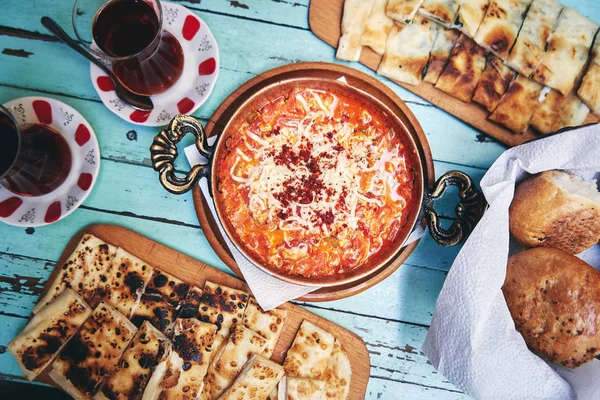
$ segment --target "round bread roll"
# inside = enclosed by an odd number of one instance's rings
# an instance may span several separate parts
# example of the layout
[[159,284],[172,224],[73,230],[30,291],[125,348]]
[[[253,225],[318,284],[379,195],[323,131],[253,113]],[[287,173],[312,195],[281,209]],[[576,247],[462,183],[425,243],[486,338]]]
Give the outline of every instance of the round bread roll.
[[509,257],[506,279],[502,289],[509,309],[517,330],[521,333],[529,347],[534,351],[547,357],[552,361],[570,368],[577,367],[591,360],[600,353],[600,272],[576,257],[559,249],[547,248],[534,248]]
[[600,195],[593,182],[587,182],[578,177],[565,172],[552,170],[538,174],[520,184],[516,189],[514,198],[510,208],[510,230],[514,237],[523,245],[529,247],[552,247],[562,249],[573,254],[577,254],[598,243],[600,239]]

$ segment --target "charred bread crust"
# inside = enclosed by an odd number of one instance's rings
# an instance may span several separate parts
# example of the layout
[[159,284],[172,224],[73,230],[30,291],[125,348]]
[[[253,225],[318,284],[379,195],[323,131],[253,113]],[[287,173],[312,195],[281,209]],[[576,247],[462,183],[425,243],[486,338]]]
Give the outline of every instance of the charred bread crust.
[[521,183],[516,189],[514,198],[510,208],[510,230],[514,237],[523,245],[529,247],[552,247],[562,249],[573,254],[577,254],[598,243],[600,239],[600,202],[579,194],[568,191],[557,182],[558,178],[564,180],[566,175],[575,186],[590,185],[579,178],[560,171],[545,171]]
[[512,256],[508,260],[506,279],[502,289],[516,329],[520,332],[531,349],[553,361],[569,368],[575,368],[591,360],[600,353],[600,272],[576,257],[559,249],[547,248],[534,248]]

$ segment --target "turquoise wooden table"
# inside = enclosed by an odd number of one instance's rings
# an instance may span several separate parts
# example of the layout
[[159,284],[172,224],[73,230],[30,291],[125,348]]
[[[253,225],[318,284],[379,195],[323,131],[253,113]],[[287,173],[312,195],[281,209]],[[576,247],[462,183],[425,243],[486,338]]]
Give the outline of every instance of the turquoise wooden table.
[[[72,0],[2,0],[0,11],[0,103],[23,96],[36,95],[56,98],[78,109],[94,127],[100,143],[102,160],[99,179],[91,195],[80,208],[67,218],[52,225],[39,228],[16,228],[0,223],[0,379],[24,380],[20,370],[5,346],[24,326],[41,290],[64,247],[76,232],[92,223],[108,223],[122,225],[213,266],[231,273],[211,249],[201,230],[194,211],[191,193],[180,196],[170,195],[163,189],[150,165],[148,148],[158,129],[135,126],[120,119],[104,107],[92,87],[88,63],[48,35],[39,22],[41,16],[48,15],[70,30]],[[433,314],[436,299],[459,248],[441,248],[427,236],[402,267],[382,283],[355,297],[326,303],[300,304],[309,310],[358,334],[367,343],[372,365],[367,395],[368,399],[457,399],[466,397],[434,369],[420,350]],[[219,79],[211,98],[194,114],[205,122],[227,95],[244,82],[263,71],[282,65],[302,61],[336,62],[333,49],[315,37],[308,28],[308,0],[191,0],[178,2],[195,12],[208,24],[219,44],[221,64]],[[491,164],[506,148],[388,80],[381,78],[406,102],[425,130],[434,156],[437,177],[449,169],[459,169],[469,174],[478,182]],[[598,22],[600,15],[600,3],[596,0],[560,0]],[[453,198],[438,205],[448,224],[453,218]],[[350,65],[371,74],[365,67],[355,63]],[[181,169],[188,168],[182,159]]]

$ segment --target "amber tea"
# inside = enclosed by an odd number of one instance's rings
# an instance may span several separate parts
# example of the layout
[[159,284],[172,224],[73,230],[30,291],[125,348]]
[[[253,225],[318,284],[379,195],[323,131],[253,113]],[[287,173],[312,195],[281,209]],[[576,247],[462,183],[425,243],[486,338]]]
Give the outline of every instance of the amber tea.
[[51,192],[60,186],[65,180],[70,172],[72,160],[70,148],[62,135],[50,127],[39,124],[30,124],[18,127],[12,118],[3,112],[0,112],[0,184],[16,194],[27,196],[38,196]]
[[182,49],[177,39],[171,34],[161,28],[161,20],[152,6],[144,0],[113,0],[100,8],[94,19],[92,30],[94,41],[99,48],[108,56],[114,59],[112,65],[114,73],[122,83],[134,92],[145,95],[159,94],[171,87],[180,76],[183,70],[184,60]]

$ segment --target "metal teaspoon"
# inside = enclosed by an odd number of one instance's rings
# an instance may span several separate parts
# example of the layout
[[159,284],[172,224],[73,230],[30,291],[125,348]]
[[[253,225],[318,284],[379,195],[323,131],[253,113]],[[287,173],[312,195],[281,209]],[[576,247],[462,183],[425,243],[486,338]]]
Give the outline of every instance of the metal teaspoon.
[[80,43],[73,39],[50,17],[44,16],[41,20],[42,25],[58,39],[65,44],[86,58],[91,62],[100,68],[110,77],[114,84],[117,97],[134,108],[143,111],[149,111],[153,109],[153,105],[151,97],[137,94],[131,91],[120,82],[109,68],[108,68],[93,55],[81,46]]

